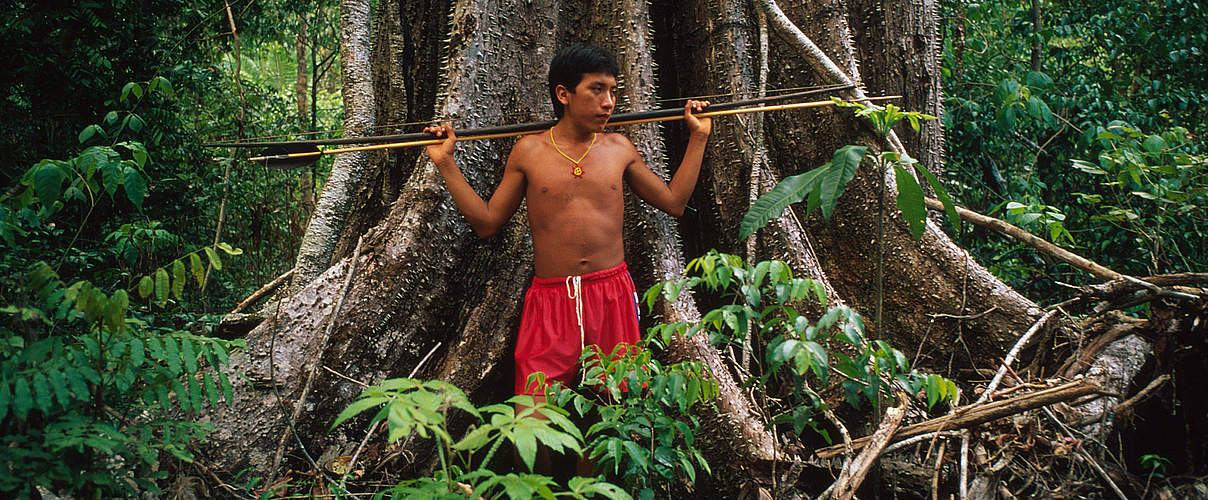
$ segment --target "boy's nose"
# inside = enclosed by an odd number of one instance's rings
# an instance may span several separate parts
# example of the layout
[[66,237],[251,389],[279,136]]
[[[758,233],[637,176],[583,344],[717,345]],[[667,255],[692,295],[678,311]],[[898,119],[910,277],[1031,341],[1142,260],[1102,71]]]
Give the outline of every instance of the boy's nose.
[[601,106],[606,109],[612,109],[615,104],[615,96],[610,95],[606,95],[602,101]]

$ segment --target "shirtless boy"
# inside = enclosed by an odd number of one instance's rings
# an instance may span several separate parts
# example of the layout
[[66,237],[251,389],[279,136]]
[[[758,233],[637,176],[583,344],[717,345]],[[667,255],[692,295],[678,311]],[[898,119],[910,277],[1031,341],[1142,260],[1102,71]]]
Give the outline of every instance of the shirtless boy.
[[621,134],[604,132],[604,127],[614,110],[618,68],[611,54],[595,46],[578,45],[561,50],[550,64],[549,88],[558,122],[551,130],[521,138],[511,150],[500,182],[489,201],[485,201],[469,186],[454,160],[455,133],[449,123],[424,129],[447,140],[427,148],[460,211],[481,238],[491,237],[513,214],[526,197],[536,275],[526,295],[516,351],[515,392],[544,399],[544,386],[526,384],[533,373],[544,372],[547,381],[573,381],[583,346],[595,344],[608,354],[619,344],[633,344],[639,340],[635,289],[624,262],[622,180],[639,198],[676,217],[682,214],[698,178],[701,161],[711,127],[711,119],[692,116],[708,105],[708,101],[687,101],[683,115],[691,136],[684,157],[668,185],[648,168],[630,141]]

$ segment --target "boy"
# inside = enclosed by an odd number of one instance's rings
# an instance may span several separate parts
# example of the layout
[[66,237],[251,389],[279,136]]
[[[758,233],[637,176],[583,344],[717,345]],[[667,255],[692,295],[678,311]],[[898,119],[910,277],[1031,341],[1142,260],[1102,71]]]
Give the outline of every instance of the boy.
[[515,355],[515,392],[544,401],[544,386],[527,383],[533,373],[544,372],[546,381],[572,382],[583,346],[596,344],[607,354],[620,344],[632,344],[641,339],[637,321],[636,292],[624,262],[622,224],[624,205],[621,182],[626,181],[634,193],[655,207],[677,217],[681,215],[696,183],[712,120],[692,116],[708,105],[708,101],[688,101],[683,114],[691,135],[685,155],[670,184],[665,183],[647,167],[630,141],[621,134],[603,132],[615,104],[617,64],[610,53],[595,46],[577,45],[561,50],[550,63],[549,88],[558,123],[546,132],[522,137],[513,147],[500,182],[489,202],[482,199],[467,183],[453,157],[455,134],[449,123],[424,129],[446,141],[426,148],[460,210],[480,238],[492,236],[513,215],[523,197],[527,199],[536,277],[526,295]]

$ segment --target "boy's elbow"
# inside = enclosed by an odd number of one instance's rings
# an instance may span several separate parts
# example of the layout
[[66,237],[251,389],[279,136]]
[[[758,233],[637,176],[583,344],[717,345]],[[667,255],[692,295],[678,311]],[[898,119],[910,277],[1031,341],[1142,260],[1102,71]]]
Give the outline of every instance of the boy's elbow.
[[486,239],[495,235],[500,230],[500,225],[483,222],[471,224],[471,225],[476,235],[481,239]]

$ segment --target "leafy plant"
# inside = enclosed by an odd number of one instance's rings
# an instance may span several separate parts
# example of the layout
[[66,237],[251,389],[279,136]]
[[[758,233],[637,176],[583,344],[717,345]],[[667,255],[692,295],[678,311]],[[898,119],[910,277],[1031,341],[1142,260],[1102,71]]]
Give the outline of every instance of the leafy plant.
[[[772,219],[781,215],[788,206],[807,200],[806,214],[819,208],[825,219],[829,220],[847,183],[853,179],[859,166],[866,157],[867,146],[847,145],[838,149],[830,162],[807,172],[785,178],[770,191],[762,196],[749,208],[740,224],[740,239],[745,239]],[[938,179],[926,169],[918,166],[915,159],[892,152],[884,152],[869,158],[879,174],[883,176],[887,168],[893,168],[898,191],[897,206],[910,226],[913,237],[918,239],[923,233],[926,215],[923,190],[915,176],[924,179],[942,202],[954,226],[960,226],[953,202]],[[904,112],[892,104],[882,107],[874,104],[850,103],[835,98],[837,106],[856,108],[856,115],[868,119],[879,134],[885,137],[899,121],[906,119],[917,133],[920,120],[936,118],[919,112]]]
[[[534,400],[531,396],[515,396],[504,404],[494,404],[479,408],[471,404],[465,394],[454,385],[441,381],[421,381],[404,378],[389,380],[365,390],[360,397],[339,414],[333,423],[333,428],[362,413],[377,408],[370,425],[386,420],[388,431],[387,439],[391,444],[414,434],[421,438],[434,440],[441,466],[434,476],[403,481],[389,491],[393,498],[494,498],[527,499],[535,497],[582,499],[600,497],[615,499],[630,499],[629,495],[615,485],[593,478],[576,477],[569,480],[566,489],[559,491],[552,477],[532,473],[539,443],[556,451],[582,452],[582,435],[563,409]],[[513,444],[530,473],[499,474],[486,467],[505,441]],[[448,430],[447,413],[455,407],[479,422],[458,440]]]
[[[705,335],[724,352],[733,353],[735,347],[751,351],[751,365],[744,364],[731,353],[731,359],[741,372],[750,372],[744,385],[760,388],[769,398],[769,406],[774,410],[768,425],[789,424],[796,435],[809,427],[829,439],[829,434],[814,420],[816,413],[830,408],[812,387],[829,385],[831,373],[840,374],[848,404],[858,407],[866,400],[876,405],[880,395],[896,387],[910,395],[924,397],[928,407],[953,400],[957,391],[954,382],[937,375],[925,375],[911,369],[905,356],[884,341],[869,341],[865,338],[863,321],[859,314],[844,305],[826,307],[826,293],[820,282],[806,278],[794,278],[787,264],[777,261],[763,261],[752,265],[733,255],[712,251],[688,263],[688,276],[654,285],[643,297],[649,305],[661,297],[673,302],[684,290],[701,288],[733,302],[705,313],[698,323],[674,323],[655,328],[656,337],[666,342],[674,335]],[[826,310],[816,321],[811,321],[797,309],[815,301]],[[770,402],[772,396],[781,402]]]
[[702,364],[688,361],[664,364],[654,357],[649,340],[634,346],[619,346],[607,356],[593,346],[586,348],[580,361],[585,368],[582,387],[575,389],[558,386],[550,389],[548,399],[560,407],[570,407],[581,416],[596,415],[600,420],[588,428],[586,435],[588,456],[594,463],[597,471],[617,480],[627,490],[635,493],[639,499],[665,498],[682,485],[694,485],[699,471],[711,475],[711,469],[695,443],[700,424],[692,409],[715,398],[718,390]]
[[26,275],[19,289],[29,302],[6,304],[0,311],[11,317],[17,329],[0,326],[0,424],[7,430],[0,457],[9,473],[0,478],[0,491],[30,492],[33,486],[89,490],[113,496],[131,488],[159,491],[153,480],[163,478],[167,472],[153,468],[163,452],[183,461],[192,461],[189,445],[213,429],[207,424],[172,419],[172,411],[194,412],[232,399],[232,382],[220,368],[226,365],[230,349],[243,347],[242,341],[230,341],[152,327],[130,311],[129,295],[122,289],[107,293],[86,280],[67,285],[47,264],[39,262]]

